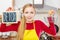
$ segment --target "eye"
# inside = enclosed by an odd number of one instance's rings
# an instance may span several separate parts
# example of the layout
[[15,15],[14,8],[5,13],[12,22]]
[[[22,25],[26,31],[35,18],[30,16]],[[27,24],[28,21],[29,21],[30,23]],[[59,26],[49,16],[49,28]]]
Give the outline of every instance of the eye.
[[28,14],[28,12],[24,12],[27,14]]
[[32,14],[33,14],[33,12],[29,12]]

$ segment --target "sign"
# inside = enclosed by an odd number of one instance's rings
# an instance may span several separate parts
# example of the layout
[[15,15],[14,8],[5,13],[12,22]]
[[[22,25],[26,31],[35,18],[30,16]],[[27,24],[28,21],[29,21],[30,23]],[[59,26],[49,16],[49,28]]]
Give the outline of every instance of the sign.
[[2,22],[17,22],[17,14],[16,13],[18,12],[12,11],[6,11],[4,12],[3,13],[3,17],[2,15],[3,19],[2,17]]

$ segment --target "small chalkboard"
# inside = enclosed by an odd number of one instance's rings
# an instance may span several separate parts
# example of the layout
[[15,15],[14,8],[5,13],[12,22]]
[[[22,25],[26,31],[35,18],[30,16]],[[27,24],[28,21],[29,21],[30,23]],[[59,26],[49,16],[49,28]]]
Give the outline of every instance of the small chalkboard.
[[15,11],[7,11],[3,12],[2,18],[2,22],[6,23],[7,22],[16,23],[17,21],[17,12]]

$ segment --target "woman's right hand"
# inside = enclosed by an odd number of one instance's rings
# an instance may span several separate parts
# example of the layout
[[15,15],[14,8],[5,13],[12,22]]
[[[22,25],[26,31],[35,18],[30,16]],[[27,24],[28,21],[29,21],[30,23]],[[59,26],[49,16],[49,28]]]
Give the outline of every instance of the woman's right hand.
[[14,11],[13,7],[8,7],[6,11]]
[[[14,11],[13,7],[8,7],[6,11]],[[7,27],[8,26],[12,24],[14,23],[6,23]]]

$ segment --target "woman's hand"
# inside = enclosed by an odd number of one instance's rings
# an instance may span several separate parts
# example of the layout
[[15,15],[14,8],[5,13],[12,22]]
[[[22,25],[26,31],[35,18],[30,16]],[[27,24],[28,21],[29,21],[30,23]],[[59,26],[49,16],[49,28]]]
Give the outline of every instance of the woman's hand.
[[9,9],[8,7],[6,11],[14,11],[13,7],[9,7]]
[[[6,11],[14,11],[13,7],[8,7]],[[6,23],[7,27],[8,26],[12,24],[14,23]]]
[[54,15],[55,11],[54,13],[54,10],[50,10],[48,13],[50,17],[51,16]]
[[54,20],[52,16],[53,16],[55,12],[53,11],[55,10],[51,10],[47,13],[49,13],[48,21],[51,22],[55,21]]
[[6,23],[6,26],[9,26],[14,23]]

